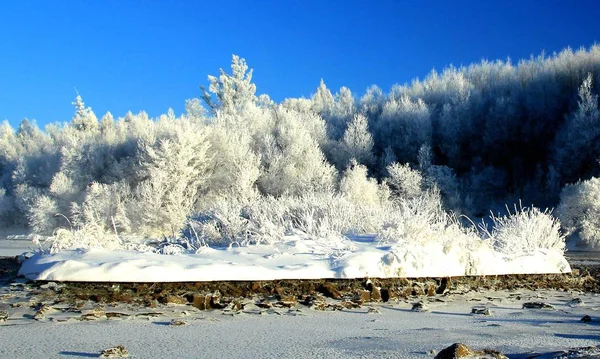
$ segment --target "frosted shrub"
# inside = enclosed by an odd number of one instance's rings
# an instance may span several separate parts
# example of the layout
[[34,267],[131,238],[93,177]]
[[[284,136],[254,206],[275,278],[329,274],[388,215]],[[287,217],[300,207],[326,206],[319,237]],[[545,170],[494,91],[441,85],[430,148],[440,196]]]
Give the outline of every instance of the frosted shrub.
[[552,216],[550,211],[541,211],[537,208],[521,208],[519,209],[515,206],[514,212],[504,216],[491,216],[493,222],[492,231],[488,234],[492,241],[496,250],[510,257],[517,257],[523,255],[527,255],[541,250],[546,251],[565,251],[565,239],[560,230],[560,222]]
[[463,243],[477,238],[475,231],[469,228],[463,227],[454,215],[446,213],[442,207],[439,192],[435,190],[424,193],[420,196],[412,199],[401,199],[395,203],[394,211],[388,214],[388,221],[377,237],[384,242],[416,245],[433,244],[446,245],[452,243]]
[[415,198],[423,193],[423,187],[424,183],[423,178],[420,172],[415,170],[411,169],[409,165],[407,164],[402,165],[397,163],[392,163],[387,169],[389,176],[387,181],[396,197],[407,199]]
[[58,227],[58,223],[59,209],[55,201],[47,195],[40,195],[35,199],[34,203],[30,209],[28,217],[30,225],[34,233],[49,235]]
[[360,165],[353,159],[345,172],[340,182],[340,193],[347,197],[351,202],[369,205],[375,205],[380,203],[381,199],[379,195],[379,187],[377,181],[367,176],[367,167]]
[[589,245],[593,247],[600,247],[600,178],[592,178],[585,181],[566,185],[561,192],[560,197],[560,203],[556,210],[556,214],[568,234],[578,233],[581,239]]

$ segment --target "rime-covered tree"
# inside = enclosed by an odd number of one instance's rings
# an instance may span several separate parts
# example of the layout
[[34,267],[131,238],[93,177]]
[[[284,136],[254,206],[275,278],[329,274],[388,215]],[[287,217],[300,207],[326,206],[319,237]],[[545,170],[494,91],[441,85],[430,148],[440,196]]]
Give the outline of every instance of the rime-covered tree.
[[76,128],[77,130],[85,132],[92,132],[98,130],[98,121],[94,113],[90,107],[86,107],[81,96],[77,95],[75,102],[71,103],[75,106],[76,111],[72,120],[72,126]]
[[598,165],[596,162],[600,156],[600,112],[598,106],[598,96],[592,92],[593,76],[590,72],[581,85],[578,92],[579,99],[577,109],[571,114],[566,117],[566,121],[557,138],[555,146],[556,166],[562,174],[564,179],[568,182],[587,177],[597,172]]
[[347,165],[350,160],[354,158],[358,163],[366,165],[372,165],[374,161],[373,150],[373,140],[368,128],[367,118],[362,114],[356,114],[349,124],[344,134],[342,141],[342,152],[344,165]]
[[[221,68],[219,78],[209,75],[208,79],[210,83],[208,91],[203,87],[201,87],[203,92],[203,99],[214,115],[219,111],[226,113],[241,113],[250,105],[255,103],[256,99],[255,93],[257,88],[252,82],[252,78],[253,70],[247,66],[245,59],[233,54],[231,67],[232,73],[228,74]],[[216,102],[213,100],[212,93],[216,98]]]

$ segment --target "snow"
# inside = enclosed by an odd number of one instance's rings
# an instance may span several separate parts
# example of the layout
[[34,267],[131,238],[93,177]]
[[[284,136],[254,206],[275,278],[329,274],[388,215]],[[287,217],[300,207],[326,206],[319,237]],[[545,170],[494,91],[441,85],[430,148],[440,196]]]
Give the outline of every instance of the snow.
[[290,235],[284,242],[268,245],[256,245],[227,248],[205,248],[194,254],[165,255],[132,251],[113,251],[96,248],[69,250],[51,254],[37,253],[24,262],[19,274],[34,280],[98,282],[171,282],[194,281],[295,279],[389,277],[439,277],[473,275],[558,273],[570,272],[570,267],[561,251],[535,251],[528,255],[512,258],[501,254],[485,241],[467,248],[457,244],[443,246],[439,244],[391,245],[380,244],[374,237],[358,237],[348,241],[344,249],[322,248],[322,242]]
[[[523,358],[534,352],[544,353],[598,344],[598,319],[594,315],[600,307],[600,298],[597,294],[550,291],[535,292],[525,290],[517,292],[480,292],[441,298],[444,302],[432,300],[428,304],[430,312],[411,312],[411,301],[373,304],[382,314],[369,314],[367,307],[336,312],[321,312],[302,307],[289,311],[283,308],[261,314],[222,315],[221,311],[199,311],[190,306],[172,305],[154,309],[159,315],[136,318],[132,315],[126,319],[102,319],[90,322],[72,321],[59,322],[34,320],[14,315],[6,322],[0,324],[0,358],[17,358],[96,357],[103,349],[122,344],[134,358],[236,358],[249,357],[272,358],[345,358],[364,357],[431,358],[430,350],[438,351],[456,342],[462,342],[475,349],[491,348],[507,354],[509,358]],[[522,309],[522,303],[527,300],[542,300],[554,306],[554,310]],[[492,312],[489,316],[470,314],[472,306],[486,305]],[[189,324],[181,327],[168,325],[173,318],[182,319]],[[582,323],[579,318],[586,314],[591,315],[594,321],[588,324]],[[573,307],[569,303],[575,297],[582,298],[583,304]],[[123,304],[113,311],[136,311]],[[8,309],[14,312],[22,309]]]

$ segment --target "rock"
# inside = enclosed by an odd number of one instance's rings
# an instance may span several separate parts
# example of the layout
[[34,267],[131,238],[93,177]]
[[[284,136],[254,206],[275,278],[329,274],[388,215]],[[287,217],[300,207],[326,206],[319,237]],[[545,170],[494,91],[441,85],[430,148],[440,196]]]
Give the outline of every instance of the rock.
[[555,309],[552,305],[542,302],[525,302],[527,303],[523,303],[522,308],[527,309]]
[[0,322],[5,322],[7,321],[9,317],[8,312],[4,310],[0,310]]
[[171,326],[185,326],[189,324],[185,321],[180,319],[172,319],[170,323]]
[[491,311],[486,307],[473,307],[471,313],[474,314],[484,315],[488,316],[491,315]]
[[422,284],[420,283],[414,283],[412,289],[412,295],[417,296],[422,296],[426,294],[425,290]]
[[371,293],[371,300],[376,302],[382,300],[381,288],[379,287],[373,286]]
[[41,304],[43,305],[40,305],[36,312],[35,311],[34,318],[36,320],[43,320],[48,313],[54,311],[54,309],[50,306],[46,304]]
[[126,313],[118,312],[106,312],[106,317],[109,319],[115,319],[128,318],[132,315]]
[[211,307],[217,309],[221,309],[225,307],[225,306],[221,304],[221,294],[219,290],[216,290],[212,295],[211,297],[210,304]]
[[344,300],[337,304],[342,308],[345,309],[354,309],[362,307],[358,304],[352,301],[348,300]]
[[85,321],[97,320],[102,318],[107,317],[105,312],[103,309],[99,308],[95,308],[81,315],[80,320]]
[[380,288],[381,298],[383,302],[387,302],[389,301],[391,296],[390,291],[389,289],[381,289]]
[[369,307],[367,313],[370,314],[381,314],[381,313],[377,308],[373,307]]
[[262,314],[263,310],[255,304],[253,303],[248,303],[244,305],[242,312],[248,314]]
[[453,359],[464,358],[476,354],[473,350],[466,345],[461,343],[456,343],[440,351],[435,357],[435,359]]
[[447,278],[442,278],[438,287],[436,290],[436,294],[444,294],[448,288],[449,283],[449,279]]
[[280,299],[277,304],[280,306],[290,308],[296,306],[297,302],[297,297],[294,295],[282,295],[281,294]]
[[370,292],[371,292],[373,288],[373,284],[371,280],[369,279],[368,278],[364,285],[365,289],[369,291]]
[[173,295],[169,295],[164,299],[166,304],[170,304],[183,305],[188,304],[188,302],[186,298],[181,297]]
[[272,304],[269,300],[265,299],[261,299],[261,300],[255,302],[254,304],[258,307],[266,309],[271,309],[273,305]]
[[236,312],[240,312],[244,307],[243,303],[239,300],[232,300],[226,309]]
[[359,290],[357,296],[352,300],[356,303],[360,305],[371,301],[371,292],[367,290]]
[[109,348],[102,351],[99,357],[102,358],[128,358],[129,356],[129,352],[121,345],[117,345],[119,346]]
[[498,351],[489,349],[483,349],[483,350],[475,352],[476,357],[482,359],[509,359],[504,354]]
[[583,306],[584,304],[583,300],[580,298],[576,298],[568,302],[568,305],[572,307],[579,306]]
[[206,295],[195,295],[197,294],[193,295],[192,306],[200,310],[206,310]]
[[490,349],[486,349],[475,351],[464,344],[460,343],[456,343],[439,352],[435,357],[435,359],[457,359],[461,358],[478,359],[508,359],[505,355],[500,352]]
[[316,289],[324,295],[331,298],[335,299],[339,299],[343,298],[341,293],[333,283],[329,282],[326,282],[322,284]]
[[592,322],[592,318],[588,315],[586,315],[584,316],[579,320],[585,323],[587,323]]
[[429,308],[427,307],[425,303],[421,302],[416,302],[418,303],[414,303],[411,309],[412,311],[419,312],[425,312],[429,311]]
[[436,289],[434,285],[433,284],[429,284],[427,288],[427,296],[428,296],[432,297],[436,295]]

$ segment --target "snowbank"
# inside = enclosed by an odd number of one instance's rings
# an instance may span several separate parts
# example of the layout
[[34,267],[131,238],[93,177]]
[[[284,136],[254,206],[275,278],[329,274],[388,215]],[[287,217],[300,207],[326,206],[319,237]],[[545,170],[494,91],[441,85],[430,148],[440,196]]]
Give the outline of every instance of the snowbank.
[[53,254],[36,254],[24,262],[19,274],[33,280],[104,282],[170,282],[193,281],[301,279],[384,277],[439,277],[473,275],[524,274],[561,273],[570,272],[570,267],[561,251],[540,251],[514,258],[509,257],[494,250],[488,242],[471,243],[469,248],[457,244],[444,246],[435,243],[426,245],[381,245],[372,237],[349,240],[349,250],[339,251],[323,251],[313,240],[293,237],[283,242],[271,245],[257,245],[224,249],[206,248],[196,254],[165,255],[130,251],[111,251],[103,249],[85,249],[64,251]]

